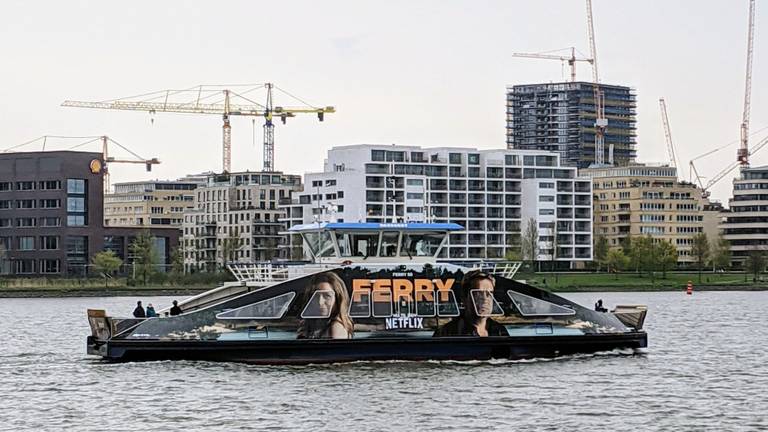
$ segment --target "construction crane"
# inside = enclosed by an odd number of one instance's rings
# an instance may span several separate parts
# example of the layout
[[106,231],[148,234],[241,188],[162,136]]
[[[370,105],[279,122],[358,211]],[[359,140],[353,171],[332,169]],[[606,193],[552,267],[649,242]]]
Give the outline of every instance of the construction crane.
[[659,101],[662,119],[667,147],[668,156],[670,160],[670,165],[673,167],[677,167],[679,166],[672,138],[665,99],[663,97],[659,99]]
[[[609,121],[605,118],[604,107],[604,96],[599,87],[599,82],[598,65],[596,48],[591,0],[586,0],[588,37],[590,46],[590,54],[593,76],[595,115],[595,165],[600,166],[605,165],[604,154],[604,136]],[[613,165],[613,145],[609,150],[609,164]]]
[[[738,167],[743,165],[740,159],[731,163],[713,177],[705,184],[701,181],[701,178],[695,168],[692,160],[690,165],[697,178],[697,180],[702,191],[702,196],[706,198],[710,195],[709,189]],[[765,137],[756,144],[752,148],[747,154],[747,158],[753,155],[763,148],[768,144],[768,137]]]
[[[231,133],[230,116],[241,116],[264,117],[264,171],[274,171],[274,129],[273,118],[278,117],[284,125],[287,118],[306,113],[316,114],[320,121],[324,121],[324,115],[336,112],[333,106],[319,107],[313,106],[270,83],[262,84],[228,85],[202,85],[180,90],[165,90],[119,99],[96,102],[66,100],[61,106],[72,107],[140,111],[145,111],[153,115],[158,112],[168,112],[194,114],[213,114],[222,116],[222,169],[227,172],[231,172]],[[304,105],[295,107],[274,106],[274,89]],[[250,94],[256,91],[263,91],[265,95],[265,103],[259,103],[250,98]]]
[[[29,141],[4,149],[3,152],[9,152],[25,146],[32,145],[38,142],[42,144],[42,151],[45,151],[50,139],[63,140],[86,140],[83,142],[66,148],[66,150],[74,150],[99,141],[101,144],[104,165],[101,170],[103,177],[104,193],[108,193],[110,190],[109,166],[114,163],[137,164],[145,165],[146,171],[150,173],[153,165],[161,164],[157,158],[146,159],[140,156],[126,147],[105,135],[99,136],[71,136],[45,135]],[[117,158],[109,155],[109,143],[114,144],[132,155],[135,159]]]
[[745,166],[749,165],[748,155],[750,154],[748,144],[750,112],[751,96],[752,67],[754,32],[755,25],[754,21],[755,13],[755,0],[749,0],[748,38],[747,45],[747,60],[746,65],[745,88],[743,114],[740,132],[741,143],[737,153],[737,160],[740,165]]
[[576,57],[576,51],[575,47],[570,47],[571,53],[569,57],[551,54],[553,52],[560,51],[562,50],[557,50],[548,52],[536,53],[513,53],[512,57],[541,59],[556,60],[563,62],[567,62],[570,68],[570,72],[571,82],[576,81],[576,62],[586,62],[592,64],[593,60],[589,58]]

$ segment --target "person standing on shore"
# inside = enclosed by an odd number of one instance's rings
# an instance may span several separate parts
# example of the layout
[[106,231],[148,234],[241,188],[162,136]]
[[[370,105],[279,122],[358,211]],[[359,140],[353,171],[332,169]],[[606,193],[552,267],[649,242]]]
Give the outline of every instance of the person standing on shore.
[[149,303],[146,309],[146,317],[149,318],[156,317],[158,316],[152,304],[150,303]]
[[145,318],[146,314],[141,301],[137,301],[137,305],[133,312],[133,316],[136,318]]
[[170,315],[173,316],[181,314],[182,312],[181,308],[178,305],[178,303],[175,299],[172,303],[173,305],[171,309],[170,310]]

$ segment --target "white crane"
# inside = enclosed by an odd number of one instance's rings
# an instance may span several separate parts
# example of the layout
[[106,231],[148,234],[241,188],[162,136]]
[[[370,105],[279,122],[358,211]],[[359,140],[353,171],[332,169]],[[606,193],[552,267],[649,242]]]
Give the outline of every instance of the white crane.
[[670,161],[670,165],[674,167],[679,167],[675,150],[672,138],[665,99],[662,96],[659,101],[662,119],[667,147],[668,156]]
[[737,152],[737,160],[741,166],[748,166],[749,162],[748,158],[750,154],[748,144],[750,112],[751,96],[752,66],[753,51],[754,33],[755,24],[754,22],[755,10],[755,0],[749,0],[748,40],[747,43],[747,55],[743,114],[740,132],[741,144]]
[[[604,113],[604,96],[599,87],[599,82],[598,65],[596,49],[591,0],[586,0],[588,28],[588,35],[590,47],[590,57],[592,61],[593,83],[594,88],[595,120],[595,164],[600,166],[605,164],[604,153],[604,137],[608,122]],[[609,148],[609,164],[613,165],[613,147]]]
[[[592,64],[593,60],[589,58],[576,57],[576,51],[575,47],[570,47],[570,56],[566,57],[566,56],[551,54],[553,52],[531,53],[513,53],[512,57],[557,60],[563,62],[567,62],[570,68],[570,72],[571,82],[576,81],[576,62],[586,62]],[[560,49],[555,51],[561,51]]]

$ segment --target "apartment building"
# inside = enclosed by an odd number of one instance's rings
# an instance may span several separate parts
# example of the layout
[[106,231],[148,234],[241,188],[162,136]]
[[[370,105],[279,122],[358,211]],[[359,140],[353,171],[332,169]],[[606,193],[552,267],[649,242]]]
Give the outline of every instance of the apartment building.
[[722,208],[710,202],[702,196],[701,190],[693,184],[678,180],[676,168],[664,165],[633,164],[625,167],[609,167],[580,170],[581,174],[592,178],[594,195],[594,219],[595,235],[606,236],[610,247],[620,247],[627,237],[649,235],[656,239],[670,242],[677,247],[679,263],[690,263],[696,261],[691,252],[693,238],[697,233],[705,232],[710,240],[714,240],[718,234],[716,221]]
[[[330,150],[322,172],[306,173],[304,187],[286,213],[286,222],[291,225],[321,221],[368,222],[454,222],[466,227],[466,232],[452,233],[441,258],[459,260],[503,259],[508,252],[520,253],[521,232],[530,218],[536,222],[539,235],[539,260],[586,261],[592,259],[592,189],[589,179],[578,178],[576,168],[561,166],[559,154],[551,152],[503,149],[495,150],[481,150],[470,148],[424,148],[415,146],[371,145],[338,146]],[[301,244],[292,240],[291,246],[298,249]]]
[[[542,150],[557,152],[561,155],[561,164],[586,168],[595,161],[595,84],[588,82],[564,82],[521,85],[507,87],[507,147],[517,149]],[[636,99],[633,89],[624,86],[597,84],[603,100],[605,118],[609,121],[605,133],[604,160],[610,164],[625,165],[634,162],[636,155]]]
[[181,228],[183,219],[183,211],[194,209],[194,191],[200,182],[176,181],[157,181],[127,182],[114,184],[114,192],[105,195],[104,202],[104,226],[170,226]]
[[733,180],[733,196],[729,201],[729,211],[723,213],[724,217],[719,226],[725,239],[730,242],[733,265],[743,266],[744,262],[751,252],[756,250],[768,253],[768,166],[742,168],[739,177]]
[[283,232],[286,227],[282,220],[285,210],[280,204],[289,204],[293,193],[301,189],[301,177],[280,172],[238,172],[207,175],[205,183],[195,188],[193,209],[184,209],[182,228],[185,266],[188,271],[211,270],[222,267],[228,262],[249,262],[264,261],[280,257],[283,250],[287,253]]

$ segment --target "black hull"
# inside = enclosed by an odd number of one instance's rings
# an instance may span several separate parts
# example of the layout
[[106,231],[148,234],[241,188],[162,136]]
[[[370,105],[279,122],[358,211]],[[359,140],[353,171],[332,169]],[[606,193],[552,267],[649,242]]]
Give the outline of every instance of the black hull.
[[480,338],[448,337],[428,339],[404,338],[394,338],[343,340],[240,341],[200,341],[116,340],[106,342],[96,342],[92,337],[88,337],[88,351],[112,361],[185,360],[223,361],[259,364],[298,364],[388,360],[475,360],[543,358],[582,353],[591,353],[616,349],[634,349],[647,347],[647,335],[644,331],[619,334],[598,334],[573,336],[519,337],[494,337]]

